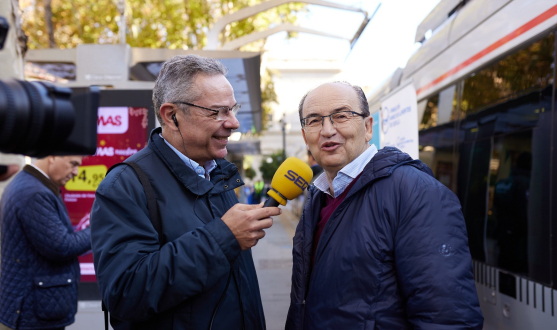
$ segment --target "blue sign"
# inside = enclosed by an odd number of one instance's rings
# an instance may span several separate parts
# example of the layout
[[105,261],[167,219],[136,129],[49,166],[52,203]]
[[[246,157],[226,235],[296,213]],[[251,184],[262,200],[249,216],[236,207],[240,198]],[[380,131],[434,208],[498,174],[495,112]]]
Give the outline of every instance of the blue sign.
[[372,124],[373,133],[372,137],[369,143],[375,145],[378,150],[379,150],[381,146],[380,143],[380,137],[381,133],[380,128],[381,130],[380,119],[380,112],[378,111],[371,115],[373,119],[373,126]]

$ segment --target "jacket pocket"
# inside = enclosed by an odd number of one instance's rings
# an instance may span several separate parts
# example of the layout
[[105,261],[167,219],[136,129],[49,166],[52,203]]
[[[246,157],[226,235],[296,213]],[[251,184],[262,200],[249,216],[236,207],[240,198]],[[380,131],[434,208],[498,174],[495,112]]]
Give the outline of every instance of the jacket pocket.
[[77,308],[75,282],[68,273],[63,275],[34,277],[35,290],[34,303],[35,314],[39,318],[45,320],[61,320],[75,315]]

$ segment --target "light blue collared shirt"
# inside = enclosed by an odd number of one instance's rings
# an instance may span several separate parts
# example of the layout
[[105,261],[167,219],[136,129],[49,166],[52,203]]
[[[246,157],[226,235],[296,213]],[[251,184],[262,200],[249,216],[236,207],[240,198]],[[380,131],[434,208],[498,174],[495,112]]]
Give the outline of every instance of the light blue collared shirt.
[[323,192],[335,198],[341,195],[349,184],[362,172],[365,167],[377,152],[377,148],[372,144],[359,156],[339,171],[337,175],[333,180],[333,184],[334,196],[330,193],[326,173],[324,172],[313,182],[314,186]]
[[167,141],[162,137],[162,134],[159,134],[164,141],[180,158],[188,167],[195,171],[197,175],[205,179],[210,180],[210,172],[217,167],[216,161],[212,160],[205,163],[204,166],[201,166],[196,162],[187,157],[175,148]]

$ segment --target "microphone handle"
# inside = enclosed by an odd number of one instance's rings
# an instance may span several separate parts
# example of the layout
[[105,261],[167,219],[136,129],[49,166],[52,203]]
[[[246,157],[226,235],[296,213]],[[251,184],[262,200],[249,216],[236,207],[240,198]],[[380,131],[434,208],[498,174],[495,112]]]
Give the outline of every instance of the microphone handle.
[[271,197],[269,197],[264,204],[263,208],[264,207],[277,207],[281,204],[273,198]]

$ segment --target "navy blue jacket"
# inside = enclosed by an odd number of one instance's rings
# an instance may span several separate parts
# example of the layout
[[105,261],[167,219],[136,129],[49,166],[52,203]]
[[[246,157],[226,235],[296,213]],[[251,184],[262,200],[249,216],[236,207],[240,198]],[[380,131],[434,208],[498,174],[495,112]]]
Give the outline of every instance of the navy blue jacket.
[[207,330],[214,314],[212,330],[233,329],[242,329],[242,322],[246,329],[265,329],[265,324],[258,283],[250,249],[242,252],[237,239],[220,217],[238,201],[233,188],[243,185],[236,166],[224,160],[217,160],[217,166],[211,173],[211,181],[201,178],[192,170],[170,149],[159,135],[161,131],[158,127],[151,134],[148,146],[129,158],[143,169],[154,189],[161,217],[164,245],[160,246],[157,233],[149,218],[145,193],[133,169],[122,165],[111,171],[102,182],[97,190],[91,218],[92,240],[95,267],[101,295],[111,314],[111,324],[116,329],[200,329]]
[[313,187],[294,236],[291,303],[286,324],[286,330],[301,329],[481,329],[483,322],[475,287],[465,225],[457,196],[433,178],[428,167],[418,160],[413,161],[408,155],[394,148],[384,148],[374,156],[348,194],[331,216],[323,231],[317,247],[313,271],[311,267],[313,238],[320,211],[324,204],[324,193]]
[[74,232],[65,206],[60,197],[60,192],[58,187],[33,167],[27,165],[5,189],[0,206],[1,238],[0,313],[0,322],[12,329],[42,329],[63,327],[72,323],[77,309],[77,285],[80,278],[80,271],[77,257],[90,249],[90,232],[88,228],[78,232]]

